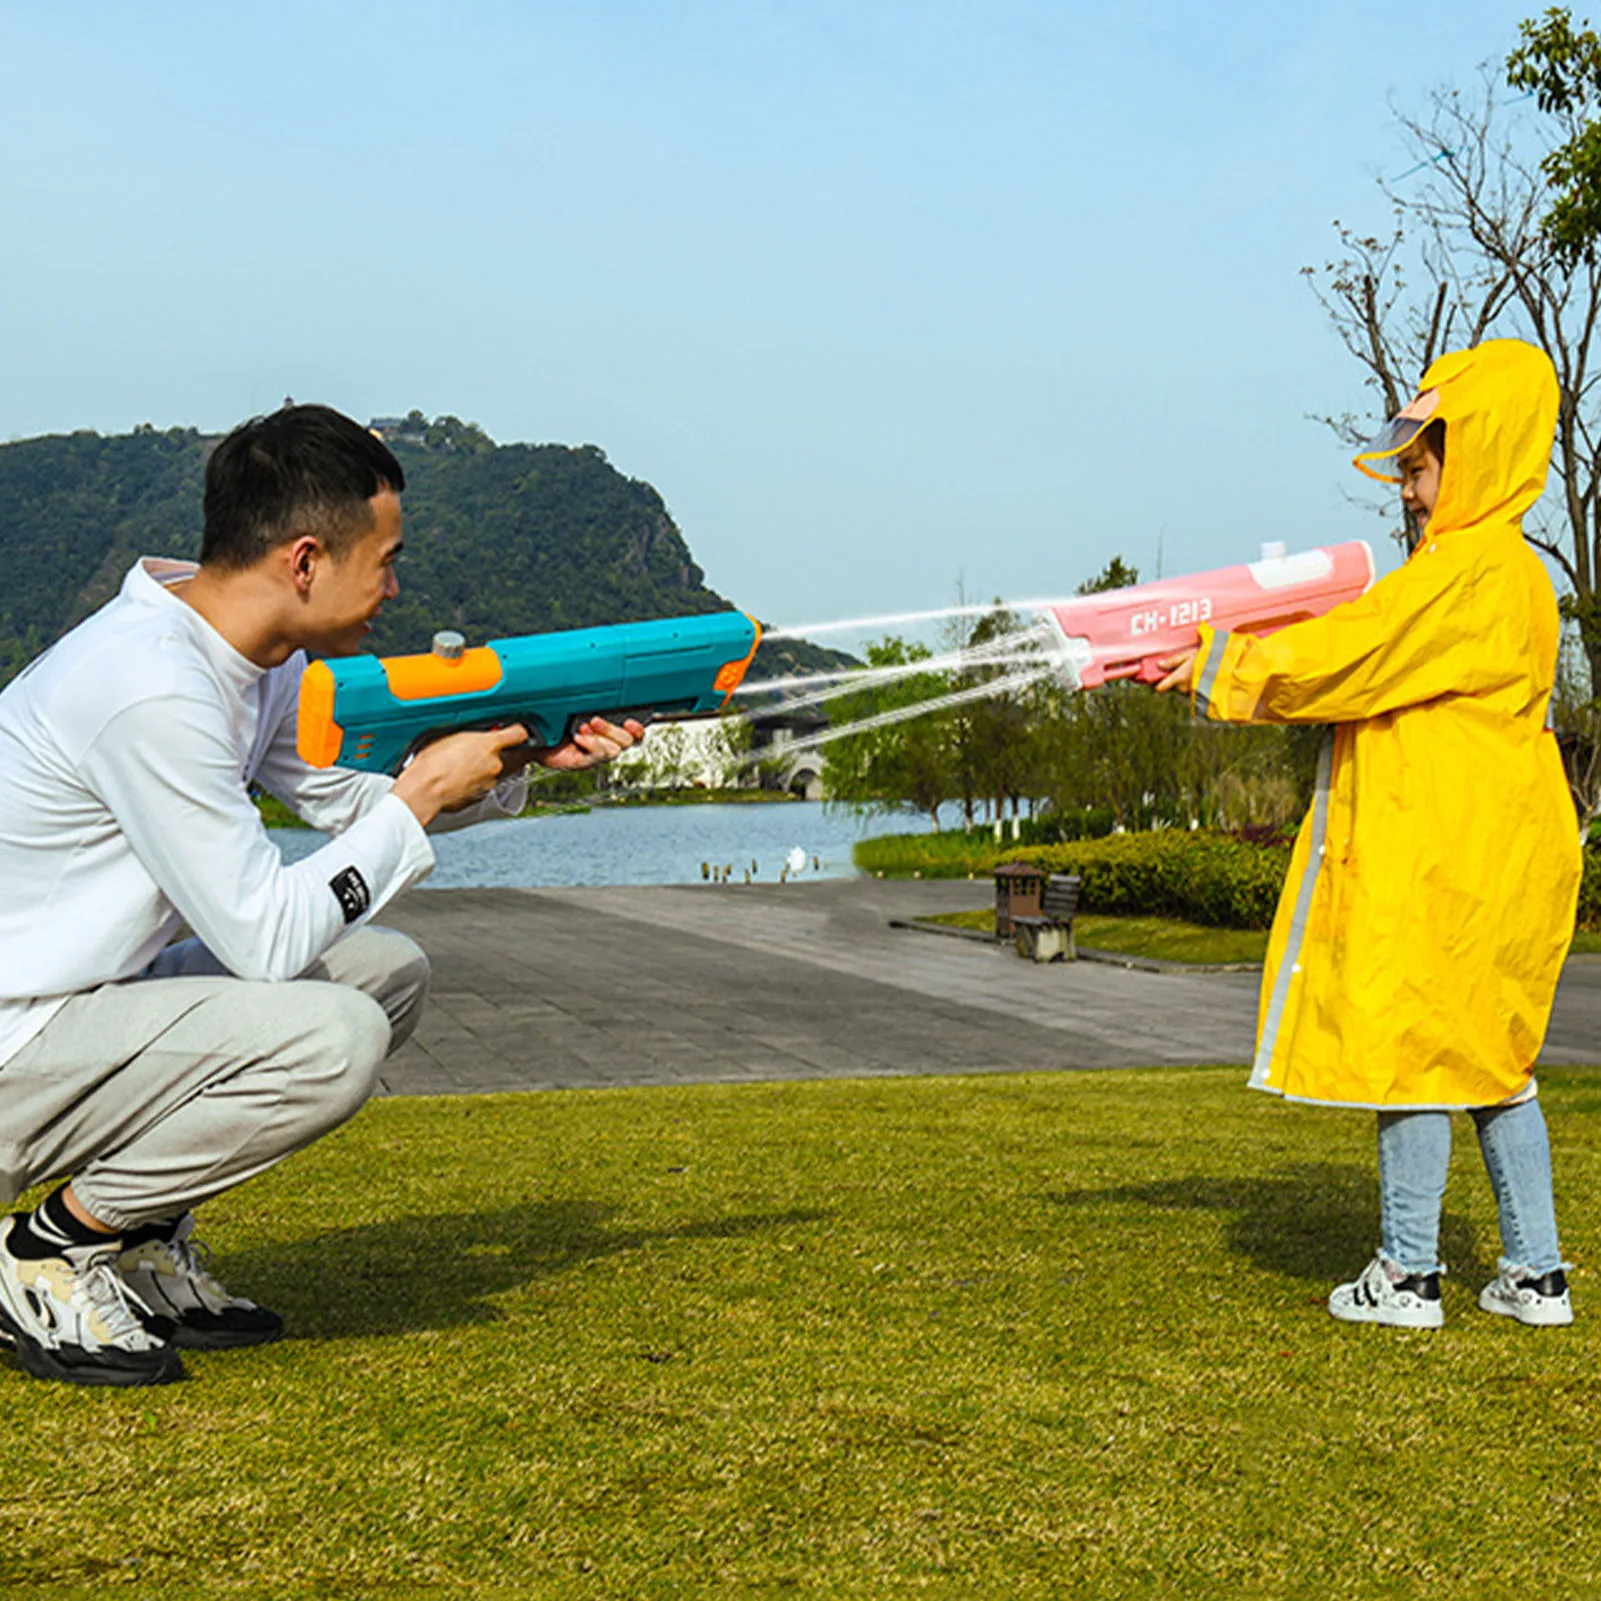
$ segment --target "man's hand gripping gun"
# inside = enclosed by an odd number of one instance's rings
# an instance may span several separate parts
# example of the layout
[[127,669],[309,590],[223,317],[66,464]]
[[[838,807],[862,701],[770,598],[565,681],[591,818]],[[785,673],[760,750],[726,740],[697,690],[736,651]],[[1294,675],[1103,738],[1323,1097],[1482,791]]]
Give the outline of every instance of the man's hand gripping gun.
[[1159,663],[1196,647],[1203,621],[1218,630],[1262,635],[1326,613],[1341,603],[1358,598],[1373,581],[1375,566],[1367,543],[1352,541],[1286,556],[1282,546],[1265,546],[1262,560],[1199,574],[1080,597],[1042,607],[1048,633],[1045,649],[1058,675],[1069,688],[1091,688],[1110,680],[1127,678],[1153,684],[1167,675]]
[[459,633],[440,633],[428,654],[381,658],[364,655],[318,661],[307,667],[301,685],[296,745],[302,758],[315,767],[339,766],[394,773],[421,745],[450,732],[521,724],[545,747],[560,745],[576,725],[592,715],[645,722],[717,714],[739,686],[760,642],[761,626],[745,613],[728,612],[501,639],[469,650]]

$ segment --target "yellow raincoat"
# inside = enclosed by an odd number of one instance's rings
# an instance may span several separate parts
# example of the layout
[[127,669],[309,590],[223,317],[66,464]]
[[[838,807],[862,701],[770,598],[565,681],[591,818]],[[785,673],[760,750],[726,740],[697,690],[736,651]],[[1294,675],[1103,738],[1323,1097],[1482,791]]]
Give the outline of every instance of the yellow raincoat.
[[1581,867],[1576,816],[1547,716],[1560,635],[1553,587],[1519,525],[1543,489],[1559,401],[1554,372],[1544,353],[1517,341],[1496,341],[1439,359],[1423,377],[1422,388],[1439,390],[1434,417],[1446,423],[1444,468],[1435,509],[1415,554],[1358,600],[1263,640],[1204,628],[1191,686],[1197,709],[1215,720],[1330,723],[1313,805],[1298,835],[1265,966],[1252,1085],[1303,1101],[1383,1108],[1477,1107],[1498,1103],[1527,1089],[1572,929]]

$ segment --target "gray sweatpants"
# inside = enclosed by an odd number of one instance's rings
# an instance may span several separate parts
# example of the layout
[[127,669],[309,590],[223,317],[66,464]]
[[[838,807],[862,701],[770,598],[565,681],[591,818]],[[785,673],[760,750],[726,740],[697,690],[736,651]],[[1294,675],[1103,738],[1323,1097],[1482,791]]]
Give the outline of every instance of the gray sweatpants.
[[246,981],[227,974],[197,940],[163,951],[148,976],[75,995],[21,1050],[0,1066],[0,1204],[8,1204],[29,1186],[71,1175],[75,1194],[92,1216],[117,1230],[174,1216],[258,1174],[348,1119],[369,1099],[381,1060],[411,1034],[428,988],[428,958],[412,940],[391,930],[367,926],[339,941],[297,980],[279,983]]

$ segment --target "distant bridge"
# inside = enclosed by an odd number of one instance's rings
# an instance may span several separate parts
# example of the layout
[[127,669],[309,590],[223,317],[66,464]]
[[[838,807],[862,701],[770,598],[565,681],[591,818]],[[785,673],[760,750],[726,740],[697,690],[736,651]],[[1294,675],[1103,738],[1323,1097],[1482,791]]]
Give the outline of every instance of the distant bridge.
[[822,750],[810,748],[790,752],[790,747],[825,728],[826,718],[802,712],[778,715],[752,723],[752,752],[772,775],[771,785],[807,800],[823,799],[825,760]]

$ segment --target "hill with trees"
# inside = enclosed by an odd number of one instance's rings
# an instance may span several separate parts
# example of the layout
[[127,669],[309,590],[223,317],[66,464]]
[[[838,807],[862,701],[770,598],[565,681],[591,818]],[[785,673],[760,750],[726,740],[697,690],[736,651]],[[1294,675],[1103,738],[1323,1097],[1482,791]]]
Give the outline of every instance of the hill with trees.
[[103,437],[90,431],[0,444],[0,569],[7,575],[0,587],[0,681],[5,681],[67,628],[114,593],[126,569],[139,553],[190,555],[198,548],[203,442],[193,430],[140,428],[130,435]]
[[[384,608],[369,642],[381,654],[425,649],[437,628],[456,628],[474,643],[493,637],[728,609],[730,603],[710,587],[656,489],[617,471],[597,445],[498,444],[474,424],[413,413],[382,421],[382,430],[406,471],[406,552],[402,559],[400,596]],[[141,426],[126,436],[79,432],[0,444],[0,561],[7,576],[0,590],[0,683],[115,592],[129,566],[141,554],[194,556],[199,546],[205,454],[217,440],[188,429]],[[834,654],[786,641],[784,654],[764,653],[762,676],[840,659]]]

